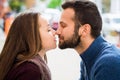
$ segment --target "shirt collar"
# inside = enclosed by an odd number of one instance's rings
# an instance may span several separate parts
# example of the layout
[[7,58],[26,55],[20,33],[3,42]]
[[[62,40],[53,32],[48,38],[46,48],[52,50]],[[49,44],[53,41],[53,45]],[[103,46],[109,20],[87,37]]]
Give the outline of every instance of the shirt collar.
[[106,41],[101,37],[103,36],[98,36],[89,47],[87,50],[80,55],[83,61],[86,66],[86,67],[88,70],[89,71],[94,63],[96,59],[99,54],[99,53],[102,48],[102,47],[101,43]]

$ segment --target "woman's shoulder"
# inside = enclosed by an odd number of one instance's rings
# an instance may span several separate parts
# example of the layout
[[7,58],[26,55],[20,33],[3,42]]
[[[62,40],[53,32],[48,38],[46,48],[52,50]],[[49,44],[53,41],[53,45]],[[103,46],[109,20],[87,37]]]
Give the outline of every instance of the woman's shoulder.
[[31,62],[27,61],[26,61],[22,63],[16,67],[15,67],[9,71],[8,76],[7,76],[9,80],[14,80],[18,78],[21,80],[23,79],[27,80],[31,80],[38,79],[40,76],[40,72],[39,67],[35,64]]
[[15,68],[15,69],[19,71],[20,70],[21,71],[23,71],[26,72],[24,71],[28,72],[26,71],[31,72],[32,71],[33,73],[33,71],[38,72],[39,72],[39,67],[35,64],[34,63],[29,61],[26,61],[22,63]]

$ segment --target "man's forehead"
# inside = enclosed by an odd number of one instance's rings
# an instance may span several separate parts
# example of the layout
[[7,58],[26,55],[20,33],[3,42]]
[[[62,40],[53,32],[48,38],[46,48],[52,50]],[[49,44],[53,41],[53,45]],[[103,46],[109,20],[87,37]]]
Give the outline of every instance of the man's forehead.
[[62,16],[63,15],[71,16],[75,14],[75,11],[71,8],[66,8],[68,9],[64,9],[62,12]]
[[75,14],[75,13],[73,9],[69,8],[64,10],[63,11],[61,16],[61,20],[66,19],[72,19],[73,21]]

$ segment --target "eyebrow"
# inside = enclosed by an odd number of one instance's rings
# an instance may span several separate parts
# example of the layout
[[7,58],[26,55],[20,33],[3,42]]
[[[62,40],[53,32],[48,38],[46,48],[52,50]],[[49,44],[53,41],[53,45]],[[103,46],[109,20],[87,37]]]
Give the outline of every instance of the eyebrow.
[[61,21],[60,20],[60,25],[68,26],[67,25],[65,22]]
[[61,21],[59,23],[61,24],[65,22]]
[[58,23],[63,24],[67,24],[65,22],[61,21]]

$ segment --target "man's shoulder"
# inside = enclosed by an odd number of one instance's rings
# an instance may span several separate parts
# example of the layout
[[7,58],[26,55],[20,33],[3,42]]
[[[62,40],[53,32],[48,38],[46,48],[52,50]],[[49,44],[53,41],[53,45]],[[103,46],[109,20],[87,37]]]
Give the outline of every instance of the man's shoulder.
[[100,69],[101,73],[102,71],[104,75],[104,71],[106,73],[105,71],[109,72],[113,72],[114,73],[119,72],[119,76],[120,74],[120,67],[119,69],[120,63],[120,54],[105,54],[101,56],[95,61],[95,62],[93,66],[94,70],[95,71],[99,71]]
[[97,59],[95,63],[92,68],[91,72],[92,76],[91,74],[92,78],[96,78],[94,79],[91,80],[103,80],[104,77],[104,80],[119,80],[120,78],[120,67],[119,69],[120,63],[120,55],[110,54],[105,54],[103,55]]
[[[114,51],[114,53],[112,52],[110,53],[106,53],[99,56],[95,63],[97,64],[110,65],[112,64],[120,65],[120,55],[119,53],[115,53]],[[118,63],[119,63],[119,64],[118,64]]]

